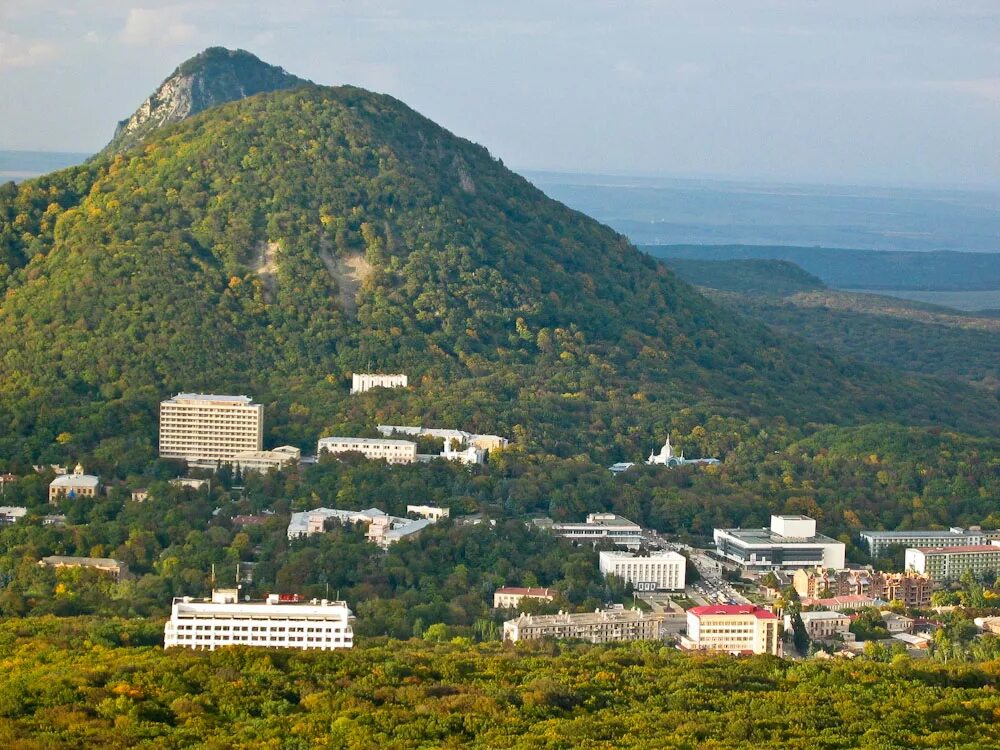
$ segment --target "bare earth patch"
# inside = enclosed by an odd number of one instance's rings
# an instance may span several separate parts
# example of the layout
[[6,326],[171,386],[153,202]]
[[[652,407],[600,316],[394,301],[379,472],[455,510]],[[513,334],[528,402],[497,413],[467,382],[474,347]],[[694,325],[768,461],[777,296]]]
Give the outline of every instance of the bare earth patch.
[[327,247],[319,247],[319,257],[337,285],[339,301],[344,312],[352,317],[357,313],[357,293],[365,279],[373,269],[362,253],[354,253],[345,257],[334,256]]
[[277,272],[277,252],[279,248],[279,243],[262,241],[257,244],[254,270],[261,279],[265,302],[273,303],[277,296],[278,287]]

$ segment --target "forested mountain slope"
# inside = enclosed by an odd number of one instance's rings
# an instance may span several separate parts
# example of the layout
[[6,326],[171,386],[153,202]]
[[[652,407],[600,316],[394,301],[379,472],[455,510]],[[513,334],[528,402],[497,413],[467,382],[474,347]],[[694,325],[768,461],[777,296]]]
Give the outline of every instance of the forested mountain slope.
[[[151,455],[157,401],[179,390],[249,393],[267,405],[269,439],[311,445],[320,432],[365,430],[378,421],[446,424],[512,435],[522,444],[562,455],[633,455],[684,406],[704,415],[783,417],[796,422],[858,422],[884,418],[946,424],[981,433],[997,425],[998,403],[973,392],[836,360],[809,345],[784,338],[709,301],[610,229],[548,198],[480,147],[460,139],[390,97],[355,88],[304,86],[227,103],[158,132],[132,151],[0,190],[0,251],[10,271],[0,317],[7,353],[0,363],[0,456],[29,458],[95,449],[106,455]],[[346,398],[350,371],[406,371],[412,388]]]

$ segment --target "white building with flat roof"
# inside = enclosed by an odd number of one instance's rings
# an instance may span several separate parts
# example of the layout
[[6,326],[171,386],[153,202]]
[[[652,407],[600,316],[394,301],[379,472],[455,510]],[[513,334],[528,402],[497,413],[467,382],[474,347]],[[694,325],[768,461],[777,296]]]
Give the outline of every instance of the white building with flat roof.
[[575,541],[588,541],[595,542],[607,539],[616,545],[629,548],[638,548],[642,543],[642,529],[640,525],[613,513],[590,513],[584,522],[571,523],[563,522],[556,523],[547,518],[534,519],[533,523],[539,528]]
[[326,520],[335,519],[344,524],[364,524],[368,526],[366,538],[384,548],[401,540],[415,535],[439,519],[429,518],[414,519],[391,516],[375,507],[360,511],[351,511],[338,509],[322,508],[293,513],[287,529],[287,538],[291,540],[326,532]]
[[952,527],[948,529],[936,530],[881,531],[860,531],[860,538],[867,546],[872,557],[878,557],[891,547],[896,546],[919,548],[937,548],[982,545],[990,544],[993,540],[1000,540],[1000,530],[984,530],[979,527],[964,528],[960,527]]
[[635,609],[626,609],[619,604],[608,609],[585,613],[546,615],[523,614],[516,618],[505,622],[503,626],[503,640],[513,642],[546,638],[565,639],[578,639],[596,643],[648,640],[661,640],[683,629],[683,616],[668,612],[650,613]]
[[310,650],[327,650],[351,648],[353,644],[353,614],[344,601],[312,600],[304,603],[296,596],[272,594],[263,602],[240,602],[238,589],[214,590],[210,600],[199,600],[188,597],[174,599],[170,617],[164,629],[164,646],[211,650],[226,646],[238,646]]
[[772,515],[770,528],[756,529],[714,529],[714,538],[718,554],[736,562],[747,569],[775,569],[814,568],[818,566],[829,569],[844,569],[846,544],[817,533],[815,519],[800,515]]
[[191,462],[209,462],[214,466],[218,461],[229,462],[238,454],[250,451],[261,451],[263,443],[263,406],[255,403],[246,396],[183,393],[160,403],[159,454],[161,458],[181,459]]
[[319,440],[317,446],[317,456],[321,456],[325,452],[334,455],[349,452],[357,452],[362,454],[370,460],[384,460],[392,464],[408,464],[413,463],[417,460],[416,443],[404,440],[377,438],[325,437]]
[[446,448],[453,441],[487,451],[506,448],[509,443],[508,439],[497,435],[472,433],[462,430],[446,428],[433,428],[393,425],[377,425],[377,429],[383,436],[404,435],[418,437],[432,437],[444,440]]
[[605,576],[615,575],[632,585],[635,591],[683,590],[685,586],[686,558],[677,552],[671,551],[658,552],[643,556],[623,551],[601,551],[599,555],[600,572]]
[[450,508],[426,505],[407,505],[406,512],[421,516],[422,517],[436,521],[450,516]]
[[229,466],[244,472],[251,471],[266,472],[272,469],[288,468],[297,465],[301,458],[301,452],[299,448],[292,446],[282,446],[269,450],[237,452],[230,460],[202,461],[192,460],[188,461],[188,466],[192,468],[201,468],[216,469],[220,464]]
[[376,387],[389,388],[405,388],[408,384],[407,374],[353,373],[352,386],[350,393],[355,394],[362,393]]
[[16,506],[0,506],[0,525],[9,525],[15,523],[19,520],[27,515],[28,511],[26,507]]

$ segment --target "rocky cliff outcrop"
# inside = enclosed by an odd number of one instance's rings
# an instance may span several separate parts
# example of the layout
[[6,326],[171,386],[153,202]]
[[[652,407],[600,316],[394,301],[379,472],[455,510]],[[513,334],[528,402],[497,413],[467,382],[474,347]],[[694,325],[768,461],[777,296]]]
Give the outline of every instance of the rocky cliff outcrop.
[[310,82],[287,73],[283,68],[265,63],[249,52],[213,47],[184,62],[148,97],[130,117],[118,123],[113,139],[102,151],[101,155],[126,151],[160,128],[179,121],[215,106],[260,93],[296,87]]

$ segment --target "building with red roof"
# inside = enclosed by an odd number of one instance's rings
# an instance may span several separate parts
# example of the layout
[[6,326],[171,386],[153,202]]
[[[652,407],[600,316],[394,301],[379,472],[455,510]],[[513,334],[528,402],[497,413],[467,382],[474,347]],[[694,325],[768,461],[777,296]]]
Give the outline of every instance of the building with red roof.
[[687,650],[704,650],[721,651],[736,654],[770,654],[780,656],[782,651],[781,636],[782,626],[781,619],[772,612],[752,604],[740,605],[707,605],[693,607],[687,611],[687,633],[681,640],[681,647]]

